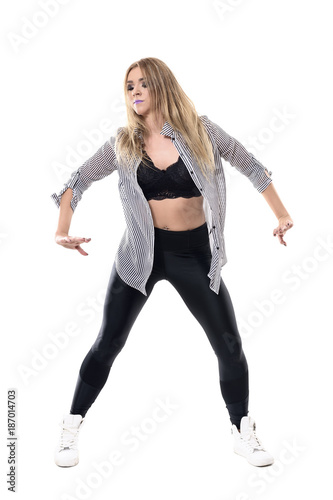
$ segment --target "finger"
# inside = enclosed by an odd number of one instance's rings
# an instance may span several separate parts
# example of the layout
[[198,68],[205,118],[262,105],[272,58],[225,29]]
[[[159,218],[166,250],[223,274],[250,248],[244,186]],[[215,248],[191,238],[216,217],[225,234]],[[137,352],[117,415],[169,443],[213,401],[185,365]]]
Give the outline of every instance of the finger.
[[67,242],[72,243],[80,243],[87,242],[91,240],[91,238],[77,237],[67,237]]
[[281,237],[282,236],[285,234],[288,229],[288,227],[284,226],[280,227],[279,226],[278,233]]
[[283,240],[283,236],[281,235],[279,235],[279,238],[280,244],[284,244],[282,245],[287,246],[286,242]]
[[76,242],[75,238],[65,237],[61,239],[60,238],[60,242],[63,244],[67,244],[72,245],[76,243]]
[[91,239],[92,238],[88,238],[70,237],[65,237],[61,239],[60,242],[62,244],[68,248],[73,248],[74,245],[74,248],[77,244],[84,243],[88,243]]
[[89,254],[83,250],[80,246],[76,246],[78,247],[75,247],[79,252],[81,255],[87,256]]

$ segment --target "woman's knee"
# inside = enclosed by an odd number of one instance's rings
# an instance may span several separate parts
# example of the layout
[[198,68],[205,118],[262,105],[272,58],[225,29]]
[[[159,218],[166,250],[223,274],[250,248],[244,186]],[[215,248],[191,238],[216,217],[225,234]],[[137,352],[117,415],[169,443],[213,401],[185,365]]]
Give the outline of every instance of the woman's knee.
[[236,379],[240,377],[244,373],[248,370],[248,366],[246,358],[243,351],[239,356],[235,357],[218,356],[218,362],[219,374],[220,380]]
[[128,332],[126,332],[122,335],[110,337],[102,335],[98,337],[93,345],[92,344],[91,350],[95,358],[100,362],[111,367],[114,361],[117,356],[121,351],[125,345],[128,336]]
[[102,387],[108,377],[111,367],[97,358],[91,348],[85,357],[81,365],[80,370],[80,376],[84,382],[94,387]]

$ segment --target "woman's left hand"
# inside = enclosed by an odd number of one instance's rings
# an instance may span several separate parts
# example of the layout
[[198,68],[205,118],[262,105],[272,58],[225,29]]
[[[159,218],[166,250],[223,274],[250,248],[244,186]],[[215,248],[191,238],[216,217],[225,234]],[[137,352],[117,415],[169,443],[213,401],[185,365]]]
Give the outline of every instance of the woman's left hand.
[[290,216],[289,215],[287,216],[283,216],[278,219],[279,223],[278,227],[274,229],[273,234],[273,236],[278,236],[280,243],[285,245],[286,247],[287,245],[288,244],[284,241],[283,237],[287,230],[288,230],[294,226],[293,222]]

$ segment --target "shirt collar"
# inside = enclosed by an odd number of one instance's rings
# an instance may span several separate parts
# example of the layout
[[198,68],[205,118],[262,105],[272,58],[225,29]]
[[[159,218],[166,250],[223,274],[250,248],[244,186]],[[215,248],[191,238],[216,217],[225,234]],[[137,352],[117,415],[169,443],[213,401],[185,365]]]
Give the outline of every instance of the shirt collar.
[[[162,135],[164,135],[170,137],[174,137],[175,135],[175,133],[173,127],[168,123],[170,122],[166,121],[165,122],[160,133]],[[142,133],[140,132],[138,127],[135,127],[134,129],[134,133],[137,134],[142,140]]]

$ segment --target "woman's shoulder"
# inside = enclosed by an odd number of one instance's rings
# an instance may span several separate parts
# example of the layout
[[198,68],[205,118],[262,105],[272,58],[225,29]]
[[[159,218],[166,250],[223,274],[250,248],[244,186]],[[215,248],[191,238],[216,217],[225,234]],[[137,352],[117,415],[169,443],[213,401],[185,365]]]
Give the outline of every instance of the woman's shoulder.
[[207,115],[198,115],[198,116],[201,121],[206,127],[207,128],[211,128],[211,122]]

